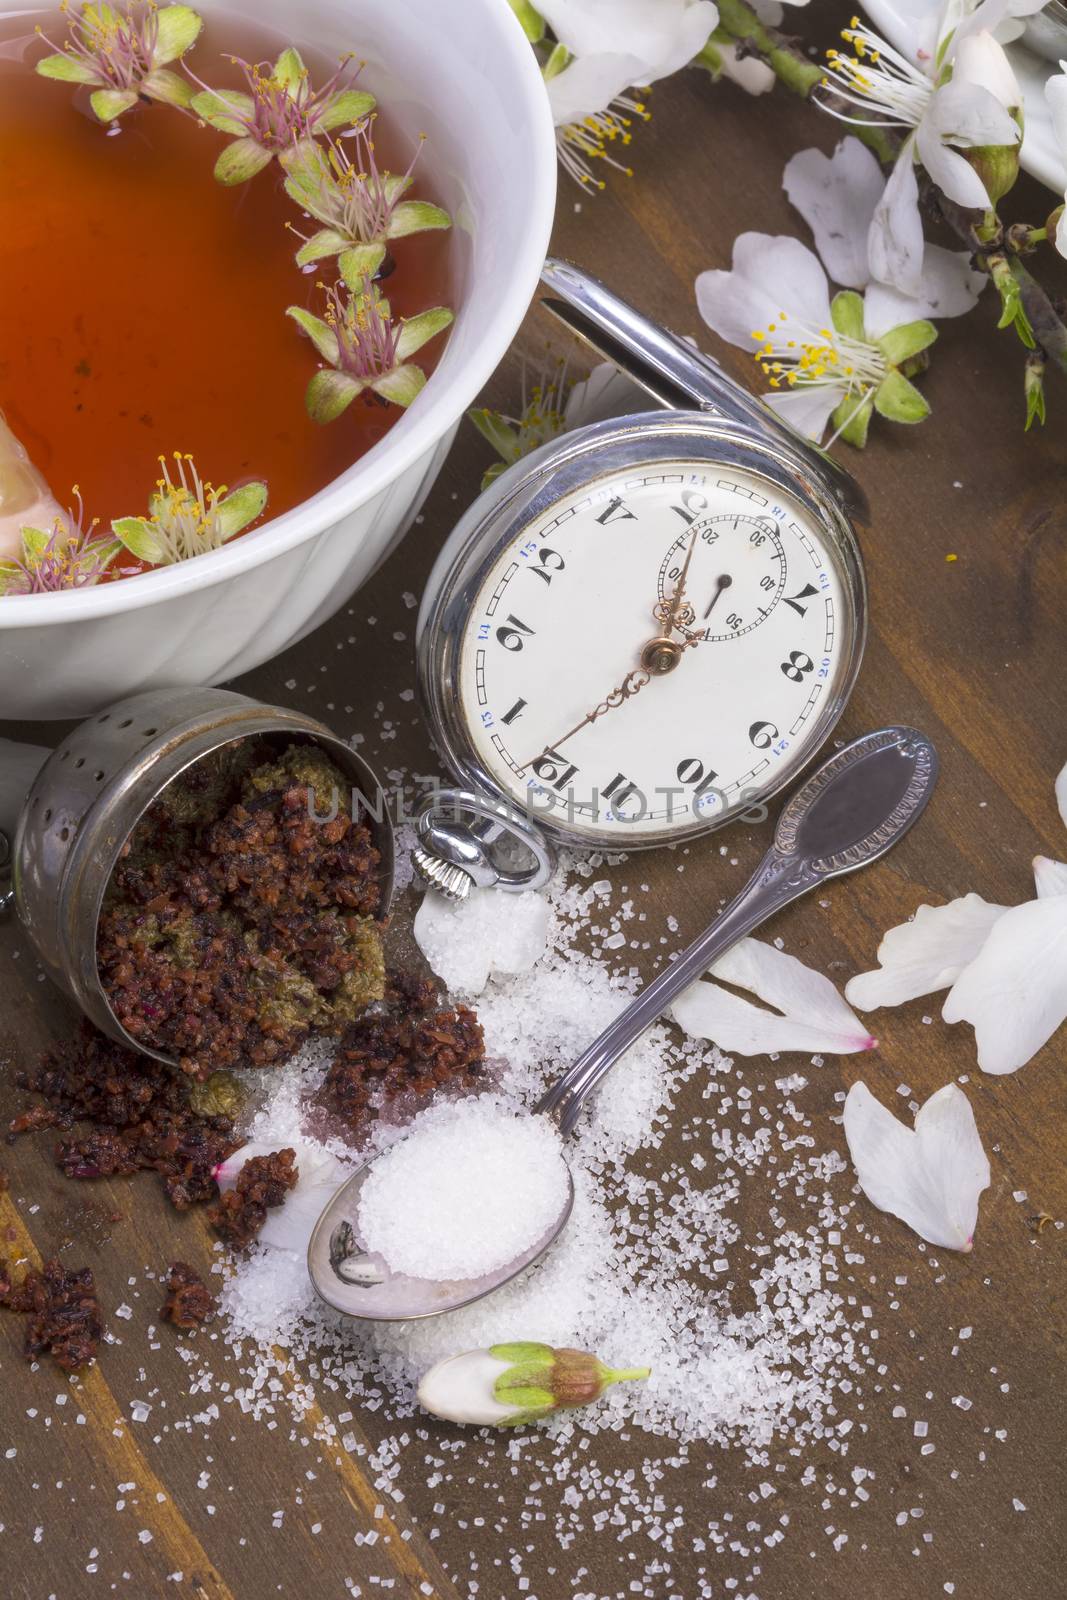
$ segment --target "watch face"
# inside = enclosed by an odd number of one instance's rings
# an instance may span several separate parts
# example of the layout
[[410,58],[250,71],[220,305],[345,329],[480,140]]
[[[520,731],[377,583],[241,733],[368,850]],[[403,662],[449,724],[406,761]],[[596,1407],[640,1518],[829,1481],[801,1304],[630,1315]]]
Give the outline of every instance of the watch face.
[[856,657],[855,612],[835,540],[807,504],[752,471],[690,460],[660,460],[593,478],[523,523],[484,572],[466,617],[458,651],[458,715],[483,771],[506,796],[581,840],[633,845],[681,836],[753,805],[805,762],[827,731],[823,711],[848,685]]

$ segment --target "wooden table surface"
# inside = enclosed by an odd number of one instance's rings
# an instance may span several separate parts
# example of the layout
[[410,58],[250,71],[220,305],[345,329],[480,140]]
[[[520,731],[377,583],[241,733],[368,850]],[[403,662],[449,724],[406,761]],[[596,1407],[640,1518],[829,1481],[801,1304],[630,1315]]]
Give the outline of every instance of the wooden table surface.
[[[957,1600],[1049,1600],[1064,1593],[1064,1230],[1033,1226],[1036,1213],[1067,1218],[1064,1034],[1015,1077],[991,1078],[976,1071],[971,1031],[942,1025],[933,999],[879,1015],[880,1052],[861,1061],[864,1079],[888,1103],[903,1080],[919,1100],[962,1073],[993,1167],[972,1256],[925,1252],[901,1224],[873,1216],[881,1242],[845,1289],[870,1305],[885,1377],[871,1373],[852,1398],[871,1499],[856,1497],[845,1459],[817,1444],[795,1458],[780,1444],[756,1473],[737,1451],[693,1448],[654,1485],[640,1482],[645,1459],[678,1457],[669,1440],[601,1433],[586,1452],[590,1467],[636,1474],[633,1499],[681,1507],[685,1524],[667,1540],[594,1526],[595,1504],[569,1513],[560,1488],[494,1438],[447,1483],[427,1488],[428,1457],[446,1460],[453,1429],[426,1425],[426,1446],[406,1452],[395,1498],[376,1489],[370,1455],[324,1445],[323,1411],[257,1423],[225,1403],[224,1383],[241,1377],[221,1335],[201,1346],[217,1376],[213,1392],[190,1396],[190,1373],[168,1328],[149,1339],[161,1292],[147,1277],[176,1257],[209,1264],[211,1239],[201,1217],[172,1213],[152,1180],[72,1185],[47,1160],[47,1136],[2,1153],[11,1188],[0,1200],[9,1253],[93,1266],[113,1338],[84,1379],[23,1364],[21,1319],[1,1314],[0,1554],[5,1594],[30,1600],[116,1594],[258,1600],[269,1595],[473,1597],[720,1597]],[[911,721],[937,741],[944,773],[927,818],[883,864],[831,888],[827,910],[803,904],[779,919],[789,949],[839,980],[870,965],[881,933],[918,905],[973,891],[1006,904],[1028,897],[1030,857],[1067,854],[1052,783],[1067,754],[1064,681],[1067,551],[1064,476],[1067,387],[1051,383],[1049,427],[1023,435],[1018,349],[987,301],[965,322],[943,324],[924,387],[934,416],[914,432],[875,422],[865,455],[842,451],[870,494],[874,521],[865,539],[873,625],[864,669],[841,731],[849,736],[885,722]],[[693,71],[655,90],[654,119],[633,141],[636,176],[594,199],[562,187],[555,247],[682,332],[699,333],[692,279],[705,267],[728,264],[732,239],[745,229],[804,233],[780,193],[781,167],[798,147],[833,144],[835,127],[784,95],[755,103]],[[355,601],[314,636],[234,687],[320,714],[344,734],[364,733],[366,754],[384,769],[435,770],[414,706],[399,696],[412,682],[413,609],[432,559],[489,459],[481,440],[465,424],[419,525]],[[12,924],[0,928],[0,1055],[5,1119],[17,1102],[10,1073],[71,1022]],[[662,851],[642,861],[649,910],[677,916],[681,941],[741,882],[763,846],[766,830],[733,830],[728,863],[713,845],[692,852],[684,878]],[[834,1096],[862,1072],[856,1057],[811,1072],[804,1103],[826,1148],[842,1146]],[[521,351],[535,359],[556,336],[543,313],[532,316],[487,398],[515,404]],[[340,1424],[372,1452],[396,1430],[385,1406]],[[735,1548],[700,1551],[701,1524],[733,1514]],[[829,44],[840,6],[800,13],[809,35]],[[772,1514],[752,1506],[758,1480],[783,1469]],[[1039,220],[1048,197],[1023,181],[1016,214]],[[750,359],[706,338],[731,371],[753,383]],[[690,1082],[675,1112],[680,1127],[701,1089]],[[921,1454],[915,1418],[927,1418],[935,1452]],[[755,1227],[764,1201],[757,1180],[745,1204]],[[317,1400],[333,1419],[345,1406],[325,1390]],[[147,1421],[130,1420],[136,1399],[153,1407]],[[786,1515],[785,1540],[762,1543]],[[578,1537],[561,1544],[559,1513]]]

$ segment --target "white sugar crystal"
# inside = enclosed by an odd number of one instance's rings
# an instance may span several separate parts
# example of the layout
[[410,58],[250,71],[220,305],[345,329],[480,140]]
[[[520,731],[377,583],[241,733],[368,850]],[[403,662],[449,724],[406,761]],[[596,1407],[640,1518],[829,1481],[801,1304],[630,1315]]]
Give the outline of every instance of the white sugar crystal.
[[393,1270],[418,1278],[445,1281],[479,1276],[509,1263],[540,1239],[559,1217],[567,1200],[568,1178],[557,1129],[546,1118],[530,1115],[499,1097],[488,1095],[431,1107],[417,1118],[409,1133],[381,1156],[361,1189],[357,1226],[366,1249],[381,1254]]
[[492,973],[521,974],[533,967],[545,951],[551,922],[551,911],[547,899],[532,890],[517,894],[491,889],[474,889],[465,900],[455,904],[433,891],[427,891],[414,918],[414,936],[431,967],[451,991],[465,995],[481,994]]

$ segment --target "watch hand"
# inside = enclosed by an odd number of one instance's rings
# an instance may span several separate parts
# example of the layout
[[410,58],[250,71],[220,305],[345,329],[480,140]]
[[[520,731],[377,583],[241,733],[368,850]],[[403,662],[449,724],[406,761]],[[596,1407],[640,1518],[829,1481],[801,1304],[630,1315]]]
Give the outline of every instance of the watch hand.
[[718,600],[723,591],[732,586],[732,577],[728,574],[723,574],[718,578],[716,588],[704,613],[704,621],[708,619]]
[[671,631],[675,626],[677,617],[683,600],[688,572],[695,548],[696,534],[694,530],[678,581],[671,599],[667,622],[667,632]]
[[546,744],[538,754],[519,769],[523,771],[550,751],[556,750],[584,727],[592,723],[611,709],[636,695],[651,679],[651,673],[643,669],[630,671],[619,687],[614,690],[579,722],[559,739],[550,745]]
[[579,722],[554,743],[544,745],[537,755],[518,769],[524,771],[543,756],[557,750],[583,728],[591,724],[626,700],[634,697],[655,676],[661,676],[672,670],[684,651],[700,642],[699,634],[680,645],[667,638],[657,638],[649,642],[642,650],[642,668],[629,671],[620,686],[612,691]]
[[687,603],[683,604],[687,575],[695,548],[696,536],[694,532],[677,582],[670,599],[659,599],[653,609],[652,615],[663,626],[664,634],[668,636],[674,631],[691,623],[695,614],[691,605]]

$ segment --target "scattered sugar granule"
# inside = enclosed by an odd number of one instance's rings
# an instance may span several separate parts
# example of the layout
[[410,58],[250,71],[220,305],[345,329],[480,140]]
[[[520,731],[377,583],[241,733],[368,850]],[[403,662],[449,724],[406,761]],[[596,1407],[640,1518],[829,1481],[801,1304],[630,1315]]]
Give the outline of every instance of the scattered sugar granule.
[[476,1277],[508,1264],[543,1237],[564,1210],[570,1184],[557,1130],[546,1118],[523,1113],[501,1097],[485,1096],[431,1107],[417,1118],[410,1132],[377,1160],[359,1195],[358,1227],[365,1249],[381,1255],[393,1271],[417,1278],[445,1281]]

